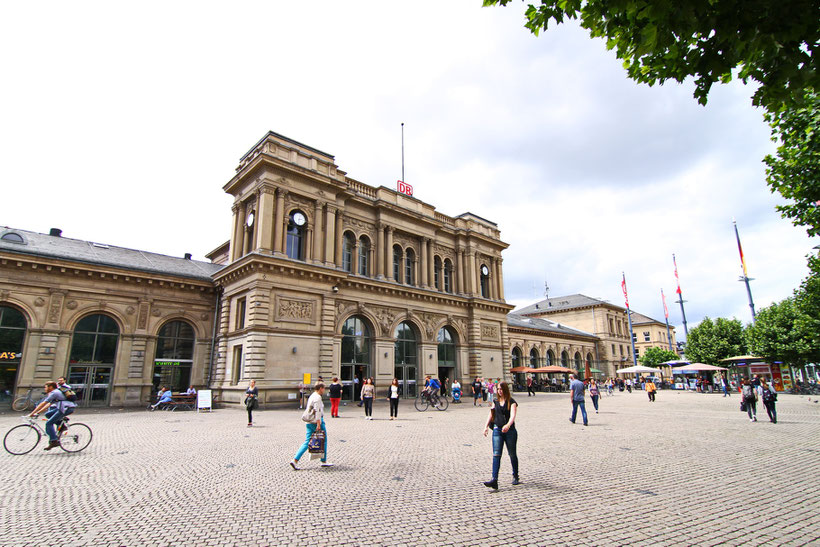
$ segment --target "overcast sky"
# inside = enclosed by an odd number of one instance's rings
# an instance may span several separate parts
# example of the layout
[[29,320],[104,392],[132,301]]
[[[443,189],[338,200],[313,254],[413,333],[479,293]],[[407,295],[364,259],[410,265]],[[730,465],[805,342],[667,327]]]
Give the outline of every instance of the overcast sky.
[[732,225],[737,218],[757,309],[790,295],[806,274],[805,257],[817,243],[773,210],[779,200],[768,192],[762,158],[775,149],[760,111],[749,106],[753,88],[736,83],[715,87],[705,108],[694,102],[691,84],[649,87],[629,81],[614,54],[575,25],[561,25],[536,38],[523,28],[523,2],[504,8],[482,8],[480,0],[459,3],[414,0],[401,2],[102,2],[7,2],[0,5],[0,46],[3,50],[0,139],[0,177],[4,204],[0,225],[42,232],[59,226],[66,236],[179,256],[189,251],[198,259],[229,238],[231,197],[221,192],[243,154],[270,129],[334,155],[340,168],[363,183],[394,188],[401,172],[400,123],[405,122],[406,177],[418,197],[449,216],[469,211],[496,222],[510,247],[504,254],[506,300],[520,307],[544,296],[545,280],[552,296],[581,293],[622,305],[621,272],[626,273],[633,309],[662,320],[661,287],[668,297],[671,324],[680,325],[671,257],[676,254],[690,328],[706,315],[751,320]]

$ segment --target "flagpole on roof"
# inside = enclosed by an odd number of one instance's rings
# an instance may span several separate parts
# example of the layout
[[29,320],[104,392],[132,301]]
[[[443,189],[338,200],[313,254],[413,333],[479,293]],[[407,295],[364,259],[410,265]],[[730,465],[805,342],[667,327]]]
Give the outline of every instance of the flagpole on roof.
[[743,281],[746,287],[753,323],[756,321],[756,317],[754,304],[750,287],[749,281],[753,280],[753,278],[748,277],[747,269],[738,232],[736,221],[733,218],[733,224],[739,251],[743,275],[739,277],[739,281]]
[[673,257],[674,271],[676,279],[677,285],[677,289],[676,291],[679,296],[679,300],[675,301],[675,302],[680,304],[681,311],[682,315],[682,320],[686,336],[688,341],[688,329],[683,302],[687,302],[683,298],[679,280],[675,254],[673,252]]

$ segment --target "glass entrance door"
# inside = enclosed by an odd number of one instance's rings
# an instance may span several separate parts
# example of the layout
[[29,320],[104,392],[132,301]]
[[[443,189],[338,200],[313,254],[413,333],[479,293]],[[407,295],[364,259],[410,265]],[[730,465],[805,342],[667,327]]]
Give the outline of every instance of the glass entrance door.
[[343,387],[342,396],[342,400],[350,402],[358,402],[360,399],[361,386],[363,385],[364,379],[370,376],[370,369],[369,365],[353,364],[341,364],[341,382]]
[[415,398],[417,395],[417,387],[416,373],[417,369],[415,365],[410,365],[396,364],[394,372],[399,384],[399,396],[405,398]]
[[104,406],[108,404],[111,382],[112,371],[113,367],[93,365],[79,366],[70,366],[68,383],[77,394],[77,402],[79,406]]

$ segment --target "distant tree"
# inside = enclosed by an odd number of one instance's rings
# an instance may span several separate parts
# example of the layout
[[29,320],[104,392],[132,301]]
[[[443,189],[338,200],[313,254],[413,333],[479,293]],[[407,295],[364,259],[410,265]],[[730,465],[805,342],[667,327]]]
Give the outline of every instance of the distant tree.
[[649,347],[639,359],[642,366],[655,367],[667,361],[678,360],[679,358],[678,354],[667,349],[656,347]]
[[713,321],[706,316],[698,326],[690,330],[688,335],[685,354],[687,359],[692,362],[700,362],[713,365],[719,365],[722,359],[746,353],[746,344],[743,335],[743,326],[739,320],[735,319],[718,318]]
[[755,355],[765,358],[770,361],[779,361],[794,366],[800,366],[820,360],[820,341],[817,337],[814,322],[805,314],[801,312],[794,298],[788,298],[780,302],[775,303],[761,310],[757,314],[755,323],[747,327],[745,334],[750,351]]
[[[589,31],[591,37],[605,39],[607,49],[614,49],[631,79],[651,85],[672,80],[680,82],[691,76],[695,79],[695,99],[705,105],[713,83],[727,83],[736,76],[745,83],[750,79],[760,84],[753,96],[753,104],[775,112],[784,105],[801,103],[804,88],[820,89],[820,72],[813,54],[820,39],[820,3],[814,0],[700,0],[677,2],[663,0],[541,0],[539,5],[528,4],[525,27],[537,35],[552,23],[559,24],[571,19],[579,19],[581,26]],[[512,0],[484,0],[484,6],[509,4]]]

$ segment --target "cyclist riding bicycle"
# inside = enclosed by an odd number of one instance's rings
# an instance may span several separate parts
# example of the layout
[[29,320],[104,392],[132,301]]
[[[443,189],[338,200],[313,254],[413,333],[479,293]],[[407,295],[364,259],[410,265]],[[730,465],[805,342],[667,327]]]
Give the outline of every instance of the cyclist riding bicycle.
[[425,379],[425,386],[423,392],[427,395],[431,402],[435,402],[439,400],[439,395],[441,386],[438,380],[427,375]]
[[45,415],[49,419],[46,423],[45,430],[49,438],[49,444],[43,449],[48,451],[60,445],[56,428],[56,424],[62,421],[65,417],[74,412],[76,404],[67,400],[58,387],[56,382],[51,381],[45,383],[44,388],[46,393],[46,397],[32,412],[28,417],[35,418],[44,410],[49,407]]

